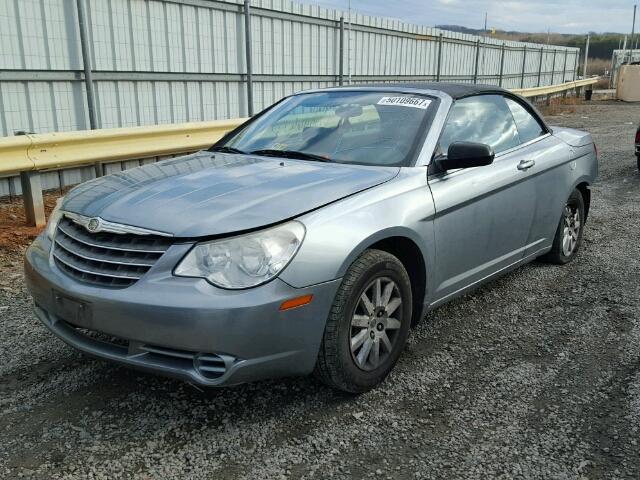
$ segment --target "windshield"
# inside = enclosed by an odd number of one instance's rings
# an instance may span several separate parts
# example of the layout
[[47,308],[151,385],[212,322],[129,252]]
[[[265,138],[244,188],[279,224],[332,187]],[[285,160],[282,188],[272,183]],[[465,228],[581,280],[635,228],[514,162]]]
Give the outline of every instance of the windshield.
[[218,143],[214,148],[234,153],[238,152],[275,155],[282,151],[282,156],[310,160],[383,166],[407,165],[425,132],[427,121],[434,109],[435,99],[427,96],[389,92],[329,91],[296,95],[288,98],[266,112],[230,138]]

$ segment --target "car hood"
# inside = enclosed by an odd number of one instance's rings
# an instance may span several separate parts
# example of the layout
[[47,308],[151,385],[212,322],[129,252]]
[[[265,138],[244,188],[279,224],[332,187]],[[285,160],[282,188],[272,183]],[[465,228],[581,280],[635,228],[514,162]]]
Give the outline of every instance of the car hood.
[[118,223],[172,234],[177,237],[211,236],[253,229],[286,220],[392,179],[400,169],[396,167],[370,167],[218,153],[205,151],[120,172],[84,183],[70,191],[62,205],[63,210]]

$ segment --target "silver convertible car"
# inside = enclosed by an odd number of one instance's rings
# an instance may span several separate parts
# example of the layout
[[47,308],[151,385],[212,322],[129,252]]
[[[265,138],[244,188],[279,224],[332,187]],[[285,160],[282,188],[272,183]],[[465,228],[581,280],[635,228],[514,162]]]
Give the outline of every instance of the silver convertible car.
[[539,257],[558,265],[571,261],[579,250],[590,203],[590,185],[597,175],[597,154],[589,133],[547,126],[535,109],[522,98],[497,87],[435,83],[349,87],[307,91],[284,98],[228,134],[208,150],[132,169],[81,184],[60,201],[46,228],[26,252],[25,271],[37,316],[53,333],[77,349],[105,359],[214,387],[276,377],[314,373],[331,387],[354,393],[366,391],[381,382],[397,362],[412,327],[430,310],[507,271]]

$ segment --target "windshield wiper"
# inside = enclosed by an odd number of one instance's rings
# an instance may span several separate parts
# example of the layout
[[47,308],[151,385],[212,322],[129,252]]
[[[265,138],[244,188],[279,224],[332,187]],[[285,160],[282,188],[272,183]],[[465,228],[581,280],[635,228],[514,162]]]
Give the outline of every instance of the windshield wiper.
[[265,149],[250,152],[251,154],[265,156],[269,156],[285,158],[317,161],[324,162],[331,162],[330,158],[322,156],[304,152],[289,150]]
[[241,150],[240,150],[233,147],[223,146],[212,146],[208,151],[212,151],[224,153],[241,154],[247,153]]

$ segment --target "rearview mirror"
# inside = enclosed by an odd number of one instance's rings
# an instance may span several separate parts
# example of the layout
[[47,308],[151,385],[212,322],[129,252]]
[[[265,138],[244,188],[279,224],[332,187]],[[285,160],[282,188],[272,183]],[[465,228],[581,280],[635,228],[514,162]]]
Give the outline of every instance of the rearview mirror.
[[445,170],[483,166],[491,164],[494,160],[495,154],[492,148],[488,145],[480,143],[459,141],[451,144],[448,149],[447,157],[438,160],[440,167]]
[[338,117],[346,119],[361,116],[363,112],[362,106],[353,104],[349,105],[342,105],[336,108],[335,113]]

